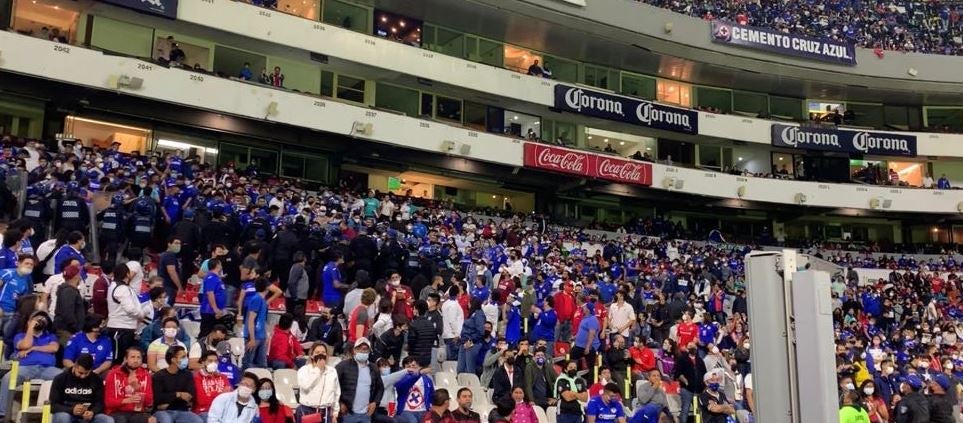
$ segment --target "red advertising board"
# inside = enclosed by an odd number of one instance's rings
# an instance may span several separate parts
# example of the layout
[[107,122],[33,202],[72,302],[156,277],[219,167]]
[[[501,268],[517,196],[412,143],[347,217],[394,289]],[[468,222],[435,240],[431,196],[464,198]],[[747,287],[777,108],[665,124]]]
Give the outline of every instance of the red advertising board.
[[559,147],[528,143],[524,146],[524,166],[533,168],[576,175],[584,177],[602,179],[614,182],[650,186],[652,182],[652,166],[648,163],[625,159],[613,156],[601,155]]

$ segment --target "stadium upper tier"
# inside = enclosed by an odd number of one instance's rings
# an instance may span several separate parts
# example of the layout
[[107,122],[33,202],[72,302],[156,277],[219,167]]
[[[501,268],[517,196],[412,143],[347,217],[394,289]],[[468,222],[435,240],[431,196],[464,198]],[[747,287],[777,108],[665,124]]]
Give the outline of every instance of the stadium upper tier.
[[961,36],[963,5],[937,2],[904,1],[820,0],[798,1],[768,0],[744,1],[732,0],[638,0],[645,3],[706,20],[722,19],[743,25],[771,28],[784,33],[827,38],[852,44],[864,48],[933,54],[960,55],[963,50],[963,40]]

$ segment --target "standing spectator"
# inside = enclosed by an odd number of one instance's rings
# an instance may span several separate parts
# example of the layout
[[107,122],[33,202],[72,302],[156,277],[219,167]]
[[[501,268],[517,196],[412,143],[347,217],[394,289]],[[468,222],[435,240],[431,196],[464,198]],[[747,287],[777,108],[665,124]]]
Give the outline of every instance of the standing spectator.
[[89,354],[93,359],[93,372],[98,375],[105,375],[112,365],[113,355],[113,345],[109,337],[102,334],[104,322],[103,317],[97,314],[91,314],[86,316],[83,326],[83,331],[74,334],[67,341],[63,356],[63,367],[66,369],[72,367],[80,355]]
[[539,423],[533,407],[530,403],[530,399],[526,396],[524,387],[520,386],[514,386],[511,392],[511,399],[516,403],[510,419],[513,423]]
[[93,358],[88,354],[81,354],[71,368],[64,371],[55,377],[51,383],[49,400],[54,423],[77,423],[84,422],[109,423],[114,420],[104,414],[104,384],[99,375],[93,372]]
[[54,316],[54,327],[61,343],[65,343],[73,334],[81,332],[85,321],[86,311],[86,307],[85,302],[79,290],[80,278],[80,268],[75,265],[64,270],[65,283],[60,285],[57,292],[57,307],[61,311]]
[[414,357],[408,356],[403,360],[402,365],[407,374],[394,384],[397,395],[399,411],[395,419],[398,423],[420,423],[430,408],[428,401],[435,391],[432,379],[427,375],[430,371],[430,367],[422,368]]
[[152,377],[154,396],[155,417],[158,423],[203,423],[199,416],[190,411],[196,394],[193,377],[187,369],[188,362],[186,349],[182,346],[174,346],[167,350],[165,356],[167,364],[166,368],[157,370]]
[[350,285],[344,283],[344,280],[341,275],[340,266],[345,262],[341,255],[336,253],[334,257],[323,267],[321,272],[322,292],[322,300],[326,306],[339,313],[344,300],[343,293]]
[[524,380],[525,396],[542,408],[555,405],[556,401],[553,390],[557,376],[553,365],[547,361],[547,353],[545,348],[539,347],[535,349],[534,359],[527,364],[524,370]]
[[546,341],[546,350],[545,352],[547,357],[552,357],[554,353],[555,336],[558,319],[557,313],[554,309],[554,297],[546,297],[540,310],[537,305],[533,304],[531,308],[532,317],[535,322],[534,328],[532,331],[532,339]]
[[937,189],[950,189],[951,187],[950,181],[948,179],[945,174],[942,174],[940,178],[938,179],[937,184]]
[[205,337],[219,320],[226,315],[227,295],[222,278],[223,276],[223,268],[220,260],[215,258],[207,260],[207,265],[208,271],[201,284],[201,288],[199,294],[199,310],[201,317],[201,322],[198,337]]
[[521,386],[524,382],[524,371],[516,365],[516,355],[517,351],[513,349],[507,349],[501,352],[503,359],[500,367],[494,373],[492,377],[491,384],[493,395],[493,400],[497,401],[510,397],[512,388],[516,386]]
[[596,355],[600,345],[599,335],[600,327],[599,321],[595,314],[595,309],[596,303],[592,301],[587,301],[582,305],[584,312],[584,316],[579,323],[574,342],[570,355],[572,360],[577,362],[584,358],[585,360],[584,364],[580,364],[580,368],[587,368],[593,366],[596,361]]
[[457,286],[452,286],[443,297],[443,301],[441,305],[442,325],[441,335],[444,347],[446,348],[446,356],[448,361],[453,361],[458,360],[460,340],[460,336],[464,326],[466,315],[457,301],[457,298],[459,290]]
[[451,413],[456,423],[481,423],[480,415],[471,409],[472,407],[473,395],[471,389],[466,387],[463,387],[458,390],[457,395],[458,408]]
[[616,422],[621,423],[626,423],[626,419],[623,407],[619,398],[620,388],[614,383],[609,383],[604,386],[600,395],[591,398],[586,406],[586,416],[585,423],[599,423],[603,422],[612,423]]
[[459,340],[461,347],[458,354],[457,372],[461,373],[475,373],[476,370],[479,353],[484,347],[483,341],[486,318],[484,313],[481,309],[482,300],[476,297],[471,299],[471,305],[468,316],[462,325]]
[[270,346],[268,354],[268,362],[272,369],[294,369],[300,367],[301,363],[296,362],[302,360],[303,350],[297,337],[290,331],[294,320],[294,316],[288,312],[280,316],[278,325],[275,326],[273,334],[270,341]]
[[957,388],[951,382],[949,377],[943,373],[939,373],[929,380],[929,414],[931,423],[955,423],[953,408],[956,404],[949,393],[949,390]]
[[365,288],[362,293],[360,304],[356,305],[351,311],[345,310],[349,313],[348,326],[348,342],[352,343],[357,339],[361,337],[368,337],[372,321],[369,311],[371,306],[376,299],[377,295],[376,291],[371,288]]
[[337,371],[332,367],[327,365],[327,350],[323,343],[314,343],[309,350],[309,362],[298,369],[299,405],[296,411],[296,421],[300,423],[303,416],[321,413],[321,421],[336,422],[340,409],[339,404],[341,392]]
[[244,61],[242,69],[239,72],[238,77],[243,80],[248,81],[253,80],[253,72],[250,67],[250,63]]
[[283,87],[284,75],[285,74],[281,73],[281,69],[279,66],[275,66],[273,72],[269,77],[270,85],[280,88]]
[[135,333],[145,316],[144,309],[141,305],[137,293],[128,283],[134,275],[128,271],[129,264],[118,264],[115,268],[115,275],[107,290],[107,325],[105,333],[112,341],[114,349],[113,354],[115,364],[123,361],[127,350],[131,346],[135,345]]
[[[46,309],[53,320],[56,316],[57,294],[61,285],[66,281],[65,274],[66,270],[72,267],[80,268],[80,261],[74,257],[66,258],[67,263],[63,263],[61,267],[62,271],[47,278],[43,286],[43,291],[41,294],[40,302]],[[4,273],[0,272],[0,278],[2,278]]]
[[427,367],[431,365],[431,353],[436,340],[438,337],[437,327],[429,320],[428,311],[428,303],[419,299],[415,304],[416,316],[409,326],[408,339],[408,353],[415,358],[422,367]]
[[258,377],[251,372],[245,372],[242,376],[237,387],[234,391],[224,393],[217,396],[212,403],[208,416],[207,423],[252,423],[255,418],[259,416],[259,412],[256,399],[252,395],[254,390],[257,386]]
[[21,249],[21,238],[23,238],[23,234],[17,229],[7,229],[3,234],[2,247],[0,250],[0,270],[10,269],[14,269],[17,267],[18,259],[18,254]]
[[[19,358],[19,370],[14,386],[19,386],[26,380],[38,379],[51,380],[62,372],[56,366],[56,359],[55,355],[60,346],[56,336],[50,332],[53,326],[48,315],[44,312],[38,311],[33,313],[14,337],[14,345]],[[0,380],[0,417],[5,416],[6,406],[9,402],[11,373],[7,372]]]
[[163,334],[158,338],[149,344],[147,350],[147,366],[152,372],[157,373],[170,366],[167,358],[169,349],[177,347],[182,349],[186,349],[185,344],[177,339],[179,330],[179,321],[174,317],[168,317],[163,319]]
[[245,313],[242,332],[246,351],[243,361],[243,368],[256,367],[267,367],[266,354],[267,350],[266,339],[267,311],[268,307],[265,299],[269,282],[266,278],[260,277],[255,284],[256,294],[249,297],[245,303]]
[[142,366],[143,362],[141,350],[134,345],[125,350],[121,364],[110,370],[107,375],[105,385],[105,403],[106,413],[114,419],[114,423],[156,423],[156,419],[149,412],[153,402],[153,389],[150,371]]
[[296,251],[292,257],[292,264],[288,274],[288,278],[285,296],[287,301],[286,308],[297,315],[299,307],[304,307],[307,299],[310,286],[305,254],[301,251]]
[[163,285],[168,297],[168,305],[173,305],[176,299],[180,294],[184,286],[181,280],[181,264],[178,258],[181,248],[181,240],[173,236],[168,238],[167,243],[167,251],[161,254],[159,261],[158,273],[163,279]]
[[193,375],[196,396],[192,410],[196,414],[200,417],[202,421],[207,421],[207,414],[214,399],[219,395],[231,391],[231,384],[227,376],[223,374],[219,371],[218,360],[218,356],[215,349],[206,350],[201,358],[202,365]]
[[374,411],[384,393],[384,389],[378,368],[367,360],[371,349],[370,342],[365,338],[359,338],[354,344],[352,351],[353,360],[343,360],[336,367],[337,375],[342,387],[340,402],[343,408],[342,423],[370,423]]
[[860,403],[866,410],[871,423],[889,422],[889,413],[887,404],[883,400],[881,395],[875,388],[875,383],[870,379],[866,379],[861,385],[861,390],[862,394]]
[[894,420],[898,423],[919,423],[930,422],[930,408],[927,400],[920,391],[923,389],[924,382],[917,374],[911,374],[906,376],[900,386],[901,399],[894,408],[895,415]]
[[706,374],[706,370],[704,361],[698,357],[696,346],[694,341],[688,344],[686,351],[678,356],[675,361],[674,375],[680,386],[679,391],[681,406],[679,420],[687,418],[692,402],[693,397],[705,388],[703,379]]

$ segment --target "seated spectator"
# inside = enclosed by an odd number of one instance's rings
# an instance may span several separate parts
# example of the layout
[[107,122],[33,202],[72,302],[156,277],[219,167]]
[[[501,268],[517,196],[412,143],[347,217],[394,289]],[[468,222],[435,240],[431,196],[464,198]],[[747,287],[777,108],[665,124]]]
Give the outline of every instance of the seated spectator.
[[245,372],[241,378],[237,388],[233,391],[224,393],[215,398],[211,405],[208,415],[207,423],[251,423],[259,414],[257,402],[253,395],[254,390],[257,386],[258,377],[251,372]]
[[491,410],[487,419],[489,423],[511,423],[511,415],[513,414],[516,403],[511,397],[507,397],[496,400],[495,408]]
[[431,401],[431,408],[421,421],[425,423],[455,423],[455,420],[449,408],[450,401],[450,397],[447,389],[440,389],[433,392],[429,397]]
[[434,386],[432,379],[427,375],[430,371],[430,367],[423,369],[416,359],[407,355],[401,364],[408,373],[394,384],[400,408],[396,420],[401,423],[418,423],[424,418],[429,409],[428,399],[432,397]]
[[83,422],[112,423],[113,419],[104,414],[104,384],[100,376],[92,371],[94,364],[93,357],[89,354],[81,354],[76,360],[71,368],[65,370],[53,379],[50,389],[50,404],[54,423],[79,423]]
[[203,421],[207,421],[207,414],[214,399],[222,393],[231,391],[232,387],[228,377],[223,374],[219,371],[219,362],[217,353],[215,349],[211,349],[204,352],[200,360],[200,367],[193,375],[196,397],[192,411],[200,417]]
[[607,383],[602,390],[600,394],[591,398],[585,408],[586,423],[595,423],[604,418],[602,421],[623,423],[626,423],[626,417],[619,396],[620,388],[614,383]]
[[539,66],[539,60],[536,59],[532,65],[528,68],[528,75],[537,76],[541,77],[542,75],[543,77],[543,70],[541,66]]
[[303,354],[303,350],[298,339],[291,332],[291,327],[294,320],[293,315],[289,313],[285,313],[280,317],[278,325],[276,325],[270,342],[270,347],[268,355],[268,363],[272,369],[294,369],[303,365],[304,361]]
[[268,378],[263,378],[258,381],[259,388],[257,392],[259,401],[259,414],[261,423],[288,423],[294,420],[294,416],[292,410],[285,405],[280,403],[277,397],[274,382]]
[[721,384],[723,377],[723,373],[716,371],[705,373],[704,379],[705,385],[705,391],[699,395],[699,404],[702,421],[708,423],[726,423],[729,417],[735,417],[736,411],[731,401],[726,397]]
[[661,373],[654,369],[647,372],[645,381],[641,384],[637,384],[636,397],[633,404],[635,409],[646,408],[654,409],[660,412],[668,407],[667,395],[663,386]]
[[191,344],[188,356],[189,358],[189,369],[193,371],[199,370],[204,368],[203,358],[207,353],[216,351],[217,345],[221,342],[226,340],[228,331],[224,325],[216,324],[207,335]]
[[[26,321],[24,326],[14,338],[14,343],[19,361],[19,369],[14,383],[17,387],[27,380],[39,379],[44,380],[51,380],[62,372],[56,366],[56,354],[60,346],[56,336],[50,332],[53,323],[45,312],[39,311],[33,313],[30,319]],[[0,380],[0,417],[6,416],[6,406],[9,402],[11,373],[7,372]]]
[[190,411],[196,394],[193,377],[187,369],[187,353],[185,348],[181,345],[169,347],[165,352],[165,358],[166,368],[159,369],[152,377],[154,396],[155,417],[158,423],[204,423],[198,415]]
[[104,327],[104,317],[95,313],[87,316],[83,325],[83,332],[75,333],[67,342],[63,357],[63,368],[70,368],[81,354],[88,354],[92,356],[94,361],[93,372],[98,375],[105,375],[112,365],[113,357],[113,342],[108,336],[102,334]]
[[105,401],[106,413],[112,417],[115,423],[156,423],[156,419],[149,413],[153,404],[153,386],[149,370],[143,367],[143,353],[138,347],[133,346],[125,350],[123,361],[108,372],[105,384]]
[[150,343],[147,349],[147,365],[150,370],[155,373],[159,372],[163,369],[168,368],[167,351],[172,347],[179,347],[186,350],[185,344],[177,339],[179,327],[179,321],[174,317],[168,317],[163,320],[163,335]]

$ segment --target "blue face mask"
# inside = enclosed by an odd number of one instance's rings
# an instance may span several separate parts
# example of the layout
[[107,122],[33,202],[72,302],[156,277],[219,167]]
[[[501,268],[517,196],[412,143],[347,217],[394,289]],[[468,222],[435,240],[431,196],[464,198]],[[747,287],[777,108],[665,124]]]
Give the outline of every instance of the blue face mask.
[[369,353],[365,352],[358,352],[354,354],[354,356],[355,360],[360,363],[366,363],[368,359]]
[[390,368],[382,368],[381,370],[381,374],[382,376],[386,376],[390,374]]
[[184,357],[186,358],[181,359],[179,363],[179,368],[183,370],[187,369],[188,367],[188,358]]
[[708,388],[713,391],[718,391],[720,387],[720,384],[718,383],[710,383],[709,385],[708,383]]

